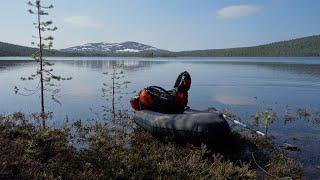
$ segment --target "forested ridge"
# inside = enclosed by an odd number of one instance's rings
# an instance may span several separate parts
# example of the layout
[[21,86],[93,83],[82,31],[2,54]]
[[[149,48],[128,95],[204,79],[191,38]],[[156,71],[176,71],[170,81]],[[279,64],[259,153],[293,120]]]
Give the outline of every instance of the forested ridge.
[[237,48],[223,49],[201,50],[191,51],[184,51],[176,53],[179,56],[320,56],[320,35],[312,36],[301,38],[285,41],[283,41],[262,45],[250,47]]
[[[38,49],[24,46],[16,45],[8,43],[2,42],[0,42],[0,56],[31,56],[32,54],[33,53],[38,51]],[[44,53],[48,56],[76,56],[78,55],[81,56],[85,54],[76,53],[73,53],[63,52],[56,50],[49,50],[51,51],[45,50]]]
[[[80,52],[68,52],[56,50],[49,51],[45,51],[45,55],[50,56],[122,56],[126,57],[130,56],[145,57],[165,57],[189,56],[212,57],[233,57],[268,56],[320,56],[320,35],[311,36],[285,41],[276,42],[268,44],[250,47],[233,48],[225,49],[217,49],[201,50],[187,51],[173,52],[167,51],[161,52],[153,51],[133,53],[132,52],[116,53],[108,53],[96,51]],[[8,43],[0,42],[0,56],[30,56],[37,49],[28,47],[10,44]]]

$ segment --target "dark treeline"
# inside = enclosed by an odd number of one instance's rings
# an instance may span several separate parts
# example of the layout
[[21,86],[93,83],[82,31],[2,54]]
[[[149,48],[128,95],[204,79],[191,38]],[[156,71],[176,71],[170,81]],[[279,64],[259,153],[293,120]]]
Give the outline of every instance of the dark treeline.
[[[38,51],[38,49],[17,45],[6,43],[0,42],[0,56],[31,56],[34,52]],[[52,56],[56,55],[59,56],[63,56],[65,53],[55,50],[50,51],[52,52],[45,51],[45,54]]]
[[[320,56],[320,35],[314,35],[316,36],[311,36],[292,40],[277,42],[269,44],[257,46],[249,47],[222,49],[202,50],[186,51],[174,52],[164,51],[156,52],[158,51],[141,52],[137,53],[127,52],[118,53],[114,52],[107,52],[109,53],[95,51],[81,52],[66,52],[55,50],[48,52],[47,50],[45,53],[46,56],[95,56],[128,57],[132,56],[135,57],[169,57],[188,56],[211,57],[233,57],[268,56]],[[5,43],[0,43],[0,56],[30,56],[37,49]]]
[[320,34],[315,36],[311,36],[292,40],[286,41],[277,42],[265,45],[256,46],[252,47],[235,48],[225,49],[201,50],[191,51],[185,51],[174,53],[178,56],[320,56]]

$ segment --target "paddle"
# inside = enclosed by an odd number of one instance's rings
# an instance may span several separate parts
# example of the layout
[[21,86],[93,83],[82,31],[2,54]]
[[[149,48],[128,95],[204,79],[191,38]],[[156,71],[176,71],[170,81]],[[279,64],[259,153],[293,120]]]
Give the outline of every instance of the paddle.
[[247,125],[234,118],[234,119],[230,117],[226,116],[228,115],[222,114],[224,118],[229,120],[236,124],[241,126],[246,129],[252,131],[250,132],[254,132],[262,136],[265,136],[265,133],[260,132],[262,131],[255,130],[252,128],[251,128]]

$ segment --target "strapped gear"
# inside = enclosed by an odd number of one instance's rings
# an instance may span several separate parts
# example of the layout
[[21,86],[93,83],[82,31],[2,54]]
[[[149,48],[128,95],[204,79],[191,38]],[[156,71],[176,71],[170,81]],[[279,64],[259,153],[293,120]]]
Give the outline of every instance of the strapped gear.
[[186,71],[185,71],[181,73],[180,74],[176,80],[174,87],[176,89],[181,92],[181,91],[185,91],[185,92],[189,91],[191,84],[191,78],[190,74]]
[[187,106],[188,100],[188,91],[191,85],[191,77],[187,71],[183,71],[178,77],[175,83],[173,90],[168,91],[160,87],[156,86],[150,86],[140,91],[139,95],[130,100],[130,104],[134,110],[139,110],[146,109],[158,112],[165,113],[183,113]]

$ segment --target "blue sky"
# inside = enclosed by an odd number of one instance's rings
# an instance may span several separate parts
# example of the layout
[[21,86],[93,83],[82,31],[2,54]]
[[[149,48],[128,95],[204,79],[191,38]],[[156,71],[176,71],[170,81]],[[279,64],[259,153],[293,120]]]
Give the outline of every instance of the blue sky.
[[[91,42],[114,42],[135,41],[155,46],[162,49],[175,50],[210,49],[250,46],[311,35],[320,34],[320,0],[197,0],[73,0],[43,0],[44,3],[53,3],[55,7],[51,12],[50,17],[60,29],[54,33],[55,40],[54,48],[59,49]],[[1,0],[0,7],[1,26],[0,31],[0,41],[30,46],[31,37],[36,32],[32,27],[33,17],[27,13],[27,0]]]

